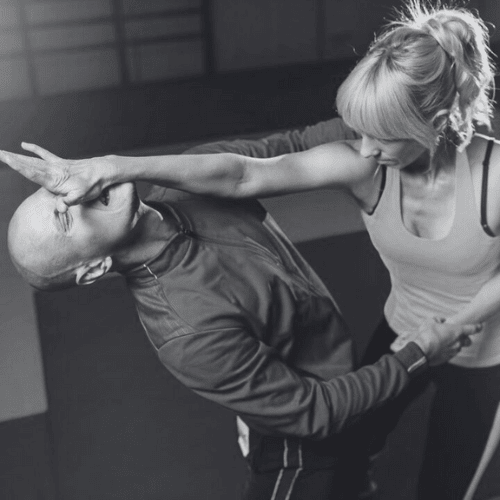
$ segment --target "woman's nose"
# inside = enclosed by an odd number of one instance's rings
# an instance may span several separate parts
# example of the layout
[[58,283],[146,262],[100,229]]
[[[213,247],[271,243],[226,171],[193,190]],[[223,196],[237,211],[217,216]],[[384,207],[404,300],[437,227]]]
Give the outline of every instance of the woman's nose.
[[363,136],[361,141],[361,145],[360,154],[366,158],[379,156],[380,150],[378,146],[374,140],[365,136]]

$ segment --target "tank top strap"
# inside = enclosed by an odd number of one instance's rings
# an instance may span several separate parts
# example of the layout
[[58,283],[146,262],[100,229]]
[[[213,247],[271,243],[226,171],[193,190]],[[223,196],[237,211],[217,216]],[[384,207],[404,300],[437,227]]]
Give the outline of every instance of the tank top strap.
[[383,188],[380,198],[374,211],[380,217],[398,219],[395,215],[399,213],[399,195],[400,191],[399,184],[399,171],[393,168],[383,166],[384,174],[381,190]]
[[491,237],[495,237],[495,235],[489,226],[487,222],[487,205],[488,183],[489,164],[492,150],[495,141],[491,138],[488,142],[483,163],[482,179],[481,192],[481,225],[485,232]]
[[380,196],[374,210],[369,214],[363,211],[361,213],[366,225],[372,227],[378,226],[381,224],[380,228],[390,229],[392,231],[401,231],[400,224],[401,224],[400,209],[400,187],[399,170],[392,168],[383,166],[384,173]]
[[479,220],[477,208],[474,201],[475,197],[471,170],[466,150],[462,152],[457,152],[455,177],[456,175],[455,194],[455,222],[462,227],[479,227]]

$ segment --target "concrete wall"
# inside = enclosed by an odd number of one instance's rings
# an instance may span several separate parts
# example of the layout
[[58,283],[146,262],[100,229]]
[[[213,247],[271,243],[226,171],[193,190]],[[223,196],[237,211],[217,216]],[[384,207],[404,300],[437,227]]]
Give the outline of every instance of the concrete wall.
[[[400,6],[405,2],[395,0],[210,0],[40,0],[0,0],[0,100],[52,95],[82,90],[106,88],[202,75],[208,70],[220,72],[280,65],[340,59],[363,53],[382,22],[390,16],[394,6]],[[467,4],[478,9],[486,21],[497,24],[500,19],[498,2],[487,0],[472,0]],[[493,39],[499,41],[499,36],[492,27]]]

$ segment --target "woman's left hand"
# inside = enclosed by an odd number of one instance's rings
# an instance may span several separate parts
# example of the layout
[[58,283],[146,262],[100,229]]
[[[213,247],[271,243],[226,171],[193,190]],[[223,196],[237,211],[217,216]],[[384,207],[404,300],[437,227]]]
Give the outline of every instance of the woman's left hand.
[[112,184],[113,162],[107,157],[73,160],[63,159],[44,149],[34,144],[22,143],[22,148],[39,156],[35,157],[4,151],[0,151],[0,160],[5,163],[28,179],[42,186],[49,191],[58,196],[57,205],[57,210],[62,213],[67,211],[68,206],[79,204],[99,197],[103,189]]

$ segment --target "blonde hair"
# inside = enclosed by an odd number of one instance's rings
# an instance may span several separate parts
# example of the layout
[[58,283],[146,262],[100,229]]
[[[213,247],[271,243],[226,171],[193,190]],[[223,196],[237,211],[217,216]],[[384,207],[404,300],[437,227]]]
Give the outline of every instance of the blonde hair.
[[491,127],[493,104],[491,93],[494,89],[494,67],[490,57],[488,32],[482,20],[469,11],[461,8],[451,8],[429,7],[420,0],[410,0],[406,13],[399,13],[400,19],[390,23],[381,36],[374,41],[365,57],[359,62],[339,88],[336,101],[338,112],[349,126],[370,136],[387,139],[414,139],[434,153],[441,136],[462,148],[469,143],[474,131],[474,122]]

